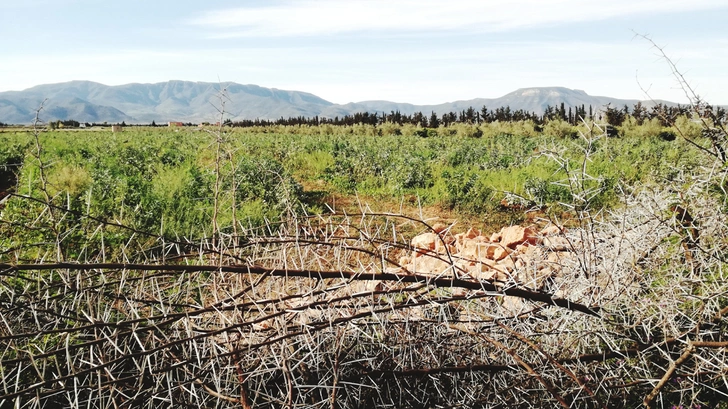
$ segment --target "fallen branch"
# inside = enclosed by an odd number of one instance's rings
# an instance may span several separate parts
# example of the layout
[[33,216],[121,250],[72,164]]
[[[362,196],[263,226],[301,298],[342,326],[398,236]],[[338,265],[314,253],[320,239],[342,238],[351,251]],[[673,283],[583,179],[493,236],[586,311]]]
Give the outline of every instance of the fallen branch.
[[115,263],[50,263],[48,264],[0,264],[0,272],[5,274],[12,271],[54,270],[58,269],[79,270],[109,269],[146,271],[207,272],[222,272],[252,274],[266,274],[276,277],[298,277],[322,280],[327,279],[340,279],[374,281],[392,281],[400,283],[421,283],[437,288],[458,288],[491,292],[498,295],[506,295],[557,306],[569,310],[579,312],[596,317],[600,316],[600,308],[596,306],[589,306],[571,301],[567,299],[554,297],[550,294],[516,287],[507,287],[495,282],[480,280],[468,280],[452,277],[435,277],[418,274],[370,273],[359,273],[348,271],[324,271],[308,270],[274,269],[257,266],[244,266],[240,265],[222,266],[200,265],[158,265]]

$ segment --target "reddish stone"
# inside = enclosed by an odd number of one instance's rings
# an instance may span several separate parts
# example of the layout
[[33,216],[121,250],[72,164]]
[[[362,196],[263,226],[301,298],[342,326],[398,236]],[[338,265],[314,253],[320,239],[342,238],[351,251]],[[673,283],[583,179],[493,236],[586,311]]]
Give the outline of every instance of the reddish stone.
[[532,229],[516,225],[516,226],[505,227],[501,231],[501,239],[500,243],[505,247],[514,248],[518,245],[527,242],[530,244],[535,243],[537,238]]
[[[412,238],[411,245],[416,249],[430,251],[434,251],[435,249],[436,241],[439,240],[437,234],[433,233],[424,233]],[[415,250],[415,253],[419,254],[420,253]]]

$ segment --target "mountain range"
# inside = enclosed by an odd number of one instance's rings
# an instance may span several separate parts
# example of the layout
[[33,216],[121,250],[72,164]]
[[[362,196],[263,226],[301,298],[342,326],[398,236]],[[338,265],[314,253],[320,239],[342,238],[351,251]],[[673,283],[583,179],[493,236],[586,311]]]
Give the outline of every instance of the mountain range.
[[[548,105],[557,107],[563,102],[565,107],[592,106],[597,109],[607,104],[632,107],[639,100],[623,99],[588,95],[585,91],[559,87],[522,88],[498,98],[481,98],[430,105],[418,105],[385,101],[367,101],[344,104],[335,104],[309,93],[233,83],[219,83],[176,81],[148,84],[135,83],[113,86],[87,81],[72,81],[63,83],[39,85],[22,91],[0,92],[0,122],[14,124],[32,124],[39,106],[44,103],[39,117],[44,121],[73,119],[82,122],[141,123],[177,121],[186,122],[216,122],[220,117],[220,110],[224,108],[224,118],[233,120],[252,119],[273,119],[295,117],[340,117],[361,112],[399,112],[409,115],[415,112],[444,114],[450,112],[459,112],[471,107],[479,110],[483,106],[493,109],[508,106],[513,110],[520,109],[541,114]],[[225,97],[221,98],[220,89],[226,89]],[[653,102],[642,101],[648,106]]]

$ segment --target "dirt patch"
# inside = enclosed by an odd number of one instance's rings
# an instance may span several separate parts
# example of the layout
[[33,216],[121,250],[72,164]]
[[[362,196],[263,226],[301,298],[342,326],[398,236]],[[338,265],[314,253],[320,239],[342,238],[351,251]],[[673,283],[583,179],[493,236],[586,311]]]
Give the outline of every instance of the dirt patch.
[[[408,216],[414,219],[423,221],[432,226],[438,223],[449,226],[452,233],[464,232],[473,227],[486,231],[498,231],[501,227],[521,224],[536,225],[543,227],[548,223],[549,216],[546,209],[540,209],[498,207],[493,211],[480,215],[463,213],[439,204],[423,205],[416,195],[404,195],[398,198],[354,194],[348,195],[337,192],[323,181],[314,182],[310,181],[299,181],[304,189],[303,200],[308,205],[324,214],[339,213],[353,214],[370,213],[390,213]],[[420,223],[411,222],[399,226],[401,233],[410,233],[417,234],[426,227]]]

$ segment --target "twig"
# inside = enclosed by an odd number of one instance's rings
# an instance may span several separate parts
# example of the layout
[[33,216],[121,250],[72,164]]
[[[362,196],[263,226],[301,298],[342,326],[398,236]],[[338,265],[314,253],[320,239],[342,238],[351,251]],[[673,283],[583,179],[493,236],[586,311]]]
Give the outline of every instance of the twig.
[[650,393],[644,398],[643,403],[646,409],[650,409],[652,402],[672,376],[676,369],[685,361],[690,358],[695,349],[695,345],[688,341],[688,345],[678,359],[670,363],[668,369],[660,380]]

